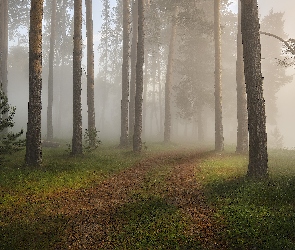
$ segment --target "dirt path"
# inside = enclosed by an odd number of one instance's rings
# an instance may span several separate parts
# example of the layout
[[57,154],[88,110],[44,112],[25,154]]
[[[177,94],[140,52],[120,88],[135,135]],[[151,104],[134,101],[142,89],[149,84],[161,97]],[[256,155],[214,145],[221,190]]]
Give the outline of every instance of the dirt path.
[[165,180],[166,185],[165,198],[167,202],[176,206],[189,216],[193,222],[188,234],[197,236],[206,249],[223,249],[216,242],[214,234],[216,229],[211,220],[212,212],[205,202],[200,185],[196,184],[195,176],[196,164],[198,160],[206,155],[206,153],[185,153],[173,152],[145,160],[136,165],[113,176],[107,179],[97,186],[90,189],[76,191],[63,197],[55,204],[59,214],[70,218],[66,228],[66,236],[61,245],[57,247],[72,249],[113,249],[109,244],[109,239],[108,232],[110,228],[114,229],[118,223],[114,219],[113,215],[115,210],[119,207],[129,202],[131,192],[141,188],[147,173],[163,165],[169,165],[171,169]]

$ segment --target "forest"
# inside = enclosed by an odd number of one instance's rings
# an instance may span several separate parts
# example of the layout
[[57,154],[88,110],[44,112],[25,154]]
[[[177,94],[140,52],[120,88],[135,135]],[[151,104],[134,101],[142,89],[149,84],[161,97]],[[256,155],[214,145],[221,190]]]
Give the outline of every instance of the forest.
[[292,21],[295,4],[290,0],[275,1],[257,0],[84,0],[0,0],[0,245],[0,249],[272,249],[295,249],[295,161],[292,107],[294,98],[295,35]]

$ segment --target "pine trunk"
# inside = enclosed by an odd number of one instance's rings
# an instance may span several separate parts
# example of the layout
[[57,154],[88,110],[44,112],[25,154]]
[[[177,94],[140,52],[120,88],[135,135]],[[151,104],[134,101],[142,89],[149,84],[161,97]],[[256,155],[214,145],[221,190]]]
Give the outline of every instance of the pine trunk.
[[239,7],[238,16],[238,22],[237,45],[237,51],[236,72],[237,94],[237,121],[238,125],[237,130],[237,142],[236,153],[244,153],[248,152],[248,128],[247,105],[247,100],[245,80],[244,72],[243,49],[242,41],[241,24],[241,4],[240,0],[238,2]]
[[47,118],[47,140],[52,142],[53,138],[53,113],[52,115],[53,109],[53,72],[54,56],[55,36],[56,30],[55,32],[56,12],[56,0],[52,0],[51,13],[51,29],[50,42],[49,61],[49,65],[48,86],[48,97]]
[[165,91],[165,111],[164,132],[164,142],[168,144],[171,140],[171,98],[172,80],[172,76],[174,56],[176,33],[176,28],[177,24],[176,20],[178,12],[178,8],[176,7],[175,7],[174,17],[173,15],[171,30],[170,39],[169,52],[168,59],[166,76]]
[[41,132],[41,113],[42,105],[41,101],[42,81],[42,29],[43,7],[43,0],[31,0],[30,20],[29,43],[29,93],[28,114],[28,118],[26,138],[26,157],[25,155],[26,164],[32,166],[40,166],[42,162]]
[[120,146],[125,147],[128,145],[128,116],[129,94],[129,18],[130,20],[129,13],[129,0],[123,0],[123,52],[122,75],[122,89],[121,112],[121,129]]
[[223,127],[222,120],[222,97],[221,74],[221,38],[220,15],[220,4],[221,6],[220,0],[214,0],[214,29],[215,51],[215,150],[218,151],[223,151],[224,149]]
[[82,125],[81,102],[81,76],[82,72],[81,68],[82,48],[82,0],[74,0],[74,39],[73,62],[73,127],[72,150],[72,155],[82,154]]
[[242,31],[244,63],[244,71],[245,75],[247,96],[248,114],[249,145],[249,155],[248,176],[258,178],[262,178],[267,176],[268,168],[267,139],[266,128],[265,103],[263,93],[263,79],[261,71],[261,51],[260,36],[259,32],[260,28],[258,13],[258,7],[257,0],[242,0]]
[[7,64],[8,56],[8,0],[2,0],[0,6],[0,40],[1,38],[0,45],[0,51],[1,55],[0,60],[0,68],[1,66],[0,75],[0,80],[1,88],[6,96],[8,95],[7,86],[8,88],[8,68]]
[[135,109],[135,99],[136,73],[137,53],[138,30],[138,0],[134,0],[132,11],[132,34],[131,55],[131,66],[130,87],[130,92],[129,113],[129,138],[133,138],[134,130]]
[[93,39],[93,30],[92,7],[92,0],[85,0],[86,10],[86,21],[87,43],[87,95],[88,117],[88,125],[89,141],[89,145],[92,147],[96,146],[95,145],[96,135],[95,118],[94,95],[94,62]]
[[134,125],[133,146],[133,151],[136,152],[141,152],[142,146],[142,141],[141,137],[142,129],[142,107],[143,101],[142,97],[143,93],[143,75],[144,53],[144,0],[138,0],[138,34],[137,53],[136,76],[136,82],[135,105],[135,121]]

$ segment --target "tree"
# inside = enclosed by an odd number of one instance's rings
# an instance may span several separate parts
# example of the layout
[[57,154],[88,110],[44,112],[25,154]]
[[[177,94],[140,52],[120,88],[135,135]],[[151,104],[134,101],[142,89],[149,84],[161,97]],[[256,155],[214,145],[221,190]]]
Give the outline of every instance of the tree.
[[143,88],[143,75],[144,53],[144,0],[138,0],[138,34],[137,53],[136,76],[136,82],[135,105],[135,121],[134,125],[133,146],[133,151],[136,152],[141,152],[142,146],[141,134],[142,132],[142,104],[143,98],[142,100]]
[[29,43],[29,93],[28,114],[28,118],[26,138],[26,153],[25,160],[27,165],[36,166],[40,166],[42,162],[41,132],[41,113],[42,105],[41,101],[42,79],[42,28],[43,6],[43,0],[31,0],[30,20]]
[[54,56],[55,52],[54,51],[55,39],[56,29],[55,31],[56,17],[56,0],[52,0],[51,11],[51,29],[50,40],[49,61],[49,65],[48,86],[48,97],[47,118],[47,140],[50,141],[53,139],[53,119],[52,115],[53,109],[53,72]]
[[[271,36],[269,36],[270,33],[275,34],[280,37],[285,39],[287,36],[284,31],[284,13],[276,13],[271,10],[261,21],[261,29],[265,32],[260,32],[261,36],[262,54],[263,61],[262,66],[262,74],[265,76],[263,85],[264,89],[264,96],[266,101],[266,105],[267,123],[271,125],[276,126],[277,122],[276,120],[277,116],[277,99],[276,95],[279,90],[286,84],[292,82],[293,76],[286,75],[286,68],[279,64],[280,60],[284,60],[286,57],[282,53],[282,48],[281,44],[278,40]],[[285,42],[283,46],[286,46]],[[287,43],[288,47],[290,45]]]
[[8,132],[8,133],[4,132],[9,128],[11,128],[15,125],[13,120],[16,108],[9,105],[7,96],[4,94],[3,90],[0,90],[0,114],[2,115],[0,118],[0,161],[4,160],[3,159],[3,156],[7,154],[11,154],[22,149],[23,149],[25,142],[24,140],[19,140],[19,137],[23,134],[23,130],[17,133]]
[[224,147],[223,129],[222,118],[222,98],[221,75],[221,38],[220,15],[220,4],[221,4],[220,0],[214,0],[214,29],[215,51],[215,150],[218,151],[223,151]]
[[178,8],[179,7],[175,6],[174,14],[172,18],[172,24],[171,28],[170,41],[168,59],[166,75],[165,92],[165,111],[164,132],[164,142],[168,143],[171,139],[171,96],[172,80],[172,76],[173,66],[175,45],[176,33],[177,22],[176,21],[178,12]]
[[237,94],[237,120],[238,124],[237,129],[237,140],[236,153],[244,153],[248,151],[248,129],[247,106],[247,102],[246,89],[244,72],[243,49],[242,39],[241,26],[241,0],[238,0],[238,4],[239,8],[238,13],[238,22],[237,45],[237,49],[236,72]]
[[92,7],[92,0],[85,0],[86,10],[86,19],[87,41],[87,95],[88,117],[88,124],[89,142],[89,146],[94,147],[95,145],[96,133],[95,122],[95,118],[94,95],[94,62],[93,39],[93,30]]
[[72,150],[72,155],[82,154],[82,125],[81,102],[81,81],[82,71],[81,67],[82,49],[82,0],[74,0],[74,38],[73,61],[73,127]]
[[7,95],[7,87],[8,83],[7,74],[7,69],[8,49],[8,0],[4,0],[0,2],[0,55],[1,53],[0,62],[0,81],[1,87],[6,95]]
[[267,141],[266,126],[265,103],[263,96],[263,79],[261,71],[261,51],[260,36],[259,32],[260,28],[258,13],[258,7],[257,0],[244,0],[241,5],[242,9],[241,24],[243,45],[244,69],[247,95],[248,117],[249,143],[249,155],[248,176],[251,177],[262,178],[267,176],[268,166]]
[[136,73],[137,53],[138,30],[138,0],[133,0],[132,13],[132,33],[131,54],[131,66],[130,87],[130,91],[129,112],[129,135],[132,139],[134,133],[134,129],[135,109],[135,99]]
[[129,0],[123,0],[123,53],[122,74],[122,90],[121,111],[121,132],[120,145],[124,147],[128,145],[128,120],[129,90],[129,18]]

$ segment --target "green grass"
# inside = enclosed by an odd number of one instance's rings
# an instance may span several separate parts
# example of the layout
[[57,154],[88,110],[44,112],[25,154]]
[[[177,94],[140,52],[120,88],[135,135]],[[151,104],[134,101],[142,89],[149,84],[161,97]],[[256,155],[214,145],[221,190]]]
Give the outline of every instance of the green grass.
[[244,156],[240,156],[232,154],[223,154],[204,161],[201,165],[197,177],[205,186],[205,193],[207,198],[211,205],[215,207],[215,215],[219,222],[224,225],[225,229],[219,235],[220,239],[226,241],[229,249],[295,249],[295,235],[294,231],[295,221],[295,170],[294,151],[288,151],[271,151],[269,159],[269,172],[270,176],[267,180],[261,181],[256,181],[245,178],[247,167],[247,160]]

